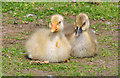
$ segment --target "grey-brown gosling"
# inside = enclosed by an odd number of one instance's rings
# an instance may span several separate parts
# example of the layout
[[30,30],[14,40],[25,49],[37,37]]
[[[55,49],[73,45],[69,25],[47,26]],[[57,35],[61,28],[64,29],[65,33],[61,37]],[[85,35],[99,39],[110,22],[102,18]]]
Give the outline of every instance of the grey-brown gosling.
[[74,24],[72,23],[65,23],[64,26],[63,32],[68,40],[69,40],[71,36],[74,32]]
[[72,48],[71,52],[71,56],[78,57],[85,57],[94,56],[97,52],[97,42],[94,32],[89,29],[89,20],[88,16],[84,13],[80,13],[80,14],[76,16],[75,27],[75,31],[73,35],[71,36],[70,41]]
[[27,41],[25,46],[26,48],[27,53],[29,58],[33,59],[37,59],[41,61],[48,62],[58,62],[65,61],[70,55],[71,46],[70,44],[63,33],[64,23],[63,25],[64,20],[62,16],[58,14],[54,15],[51,18],[51,24],[50,22],[49,27],[51,27],[51,30],[44,29],[40,29],[34,33],[32,35],[28,41]]

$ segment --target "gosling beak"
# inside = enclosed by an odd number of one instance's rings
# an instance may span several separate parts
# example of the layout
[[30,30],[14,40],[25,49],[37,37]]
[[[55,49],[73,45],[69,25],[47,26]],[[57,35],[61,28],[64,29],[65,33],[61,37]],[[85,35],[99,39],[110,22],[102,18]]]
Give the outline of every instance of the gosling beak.
[[55,32],[57,30],[57,26],[53,24],[52,23],[51,32]]
[[75,31],[76,38],[77,37],[78,37],[82,31],[82,28],[81,27],[77,27]]

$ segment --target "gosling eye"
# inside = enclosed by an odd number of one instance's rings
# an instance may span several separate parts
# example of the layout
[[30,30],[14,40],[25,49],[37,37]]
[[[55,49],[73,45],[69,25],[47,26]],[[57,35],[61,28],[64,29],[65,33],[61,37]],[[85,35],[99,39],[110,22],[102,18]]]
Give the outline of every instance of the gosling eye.
[[85,25],[87,23],[85,22],[82,24]]
[[59,25],[61,22],[62,21],[59,21]]

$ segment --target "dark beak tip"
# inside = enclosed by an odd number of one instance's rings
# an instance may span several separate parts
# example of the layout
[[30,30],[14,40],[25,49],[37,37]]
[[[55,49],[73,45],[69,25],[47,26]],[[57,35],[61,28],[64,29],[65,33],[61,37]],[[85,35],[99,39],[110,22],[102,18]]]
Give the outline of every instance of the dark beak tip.
[[82,31],[82,28],[81,27],[77,27],[75,31],[76,35],[76,37],[78,37]]

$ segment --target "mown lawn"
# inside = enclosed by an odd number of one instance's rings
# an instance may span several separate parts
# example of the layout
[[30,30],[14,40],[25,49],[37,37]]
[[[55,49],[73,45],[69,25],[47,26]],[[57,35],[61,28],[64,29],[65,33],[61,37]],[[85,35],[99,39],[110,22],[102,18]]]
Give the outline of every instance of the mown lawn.
[[[118,18],[118,7],[119,7],[117,2],[102,2],[98,3],[98,1],[96,4],[89,2],[75,2],[77,3],[69,2],[40,2],[2,2],[2,16],[3,14],[2,23],[2,33],[3,37],[2,42],[2,75],[5,76],[46,76],[50,75],[57,76],[118,76],[118,23],[119,25]],[[59,63],[39,64],[29,64],[30,60],[26,58],[25,50],[24,46],[25,42],[29,37],[31,33],[33,33],[36,29],[41,28],[48,28],[48,23],[51,15],[55,14],[59,14],[63,15],[67,23],[68,22],[73,23],[75,20],[75,16],[81,12],[85,13],[89,16],[90,20],[91,28],[95,30],[96,32],[101,34],[101,36],[97,35],[96,34],[99,47],[98,55],[95,56],[90,58],[78,58],[70,57],[70,62],[68,63]],[[28,14],[32,14],[35,16],[26,17],[24,17]]]

